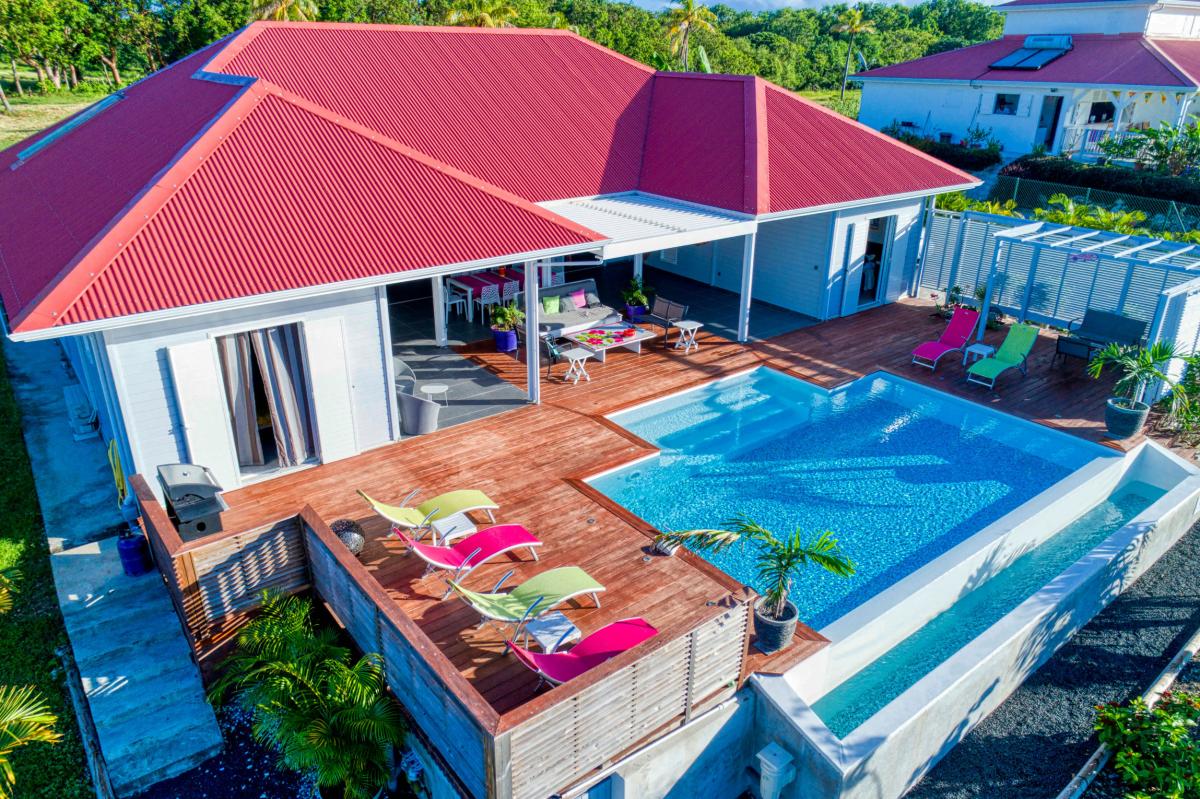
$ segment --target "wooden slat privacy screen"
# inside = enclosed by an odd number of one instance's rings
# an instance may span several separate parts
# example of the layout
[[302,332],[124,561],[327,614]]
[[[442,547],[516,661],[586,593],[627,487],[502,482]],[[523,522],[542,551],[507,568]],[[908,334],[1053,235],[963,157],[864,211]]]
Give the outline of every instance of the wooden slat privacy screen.
[[415,623],[394,603],[372,574],[338,542],[323,520],[308,506],[298,516],[258,530],[238,534],[222,533],[185,544],[141,476],[130,479],[142,508],[143,523],[153,554],[195,650],[202,661],[216,641],[227,640],[266,587],[294,593],[311,587],[329,606],[362,650],[381,654],[390,688],[419,728],[419,734],[464,796],[474,799],[541,799],[578,782],[637,746],[651,741],[687,722],[693,714],[735,692],[744,664],[751,604],[730,599],[713,616],[681,637],[654,639],[549,692],[545,692],[500,716]]

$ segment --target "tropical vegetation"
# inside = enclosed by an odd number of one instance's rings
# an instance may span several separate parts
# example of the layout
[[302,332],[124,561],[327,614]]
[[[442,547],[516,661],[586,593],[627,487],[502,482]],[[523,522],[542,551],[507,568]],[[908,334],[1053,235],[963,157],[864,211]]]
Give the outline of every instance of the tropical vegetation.
[[1111,158],[1133,161],[1140,167],[1165,175],[1178,176],[1200,167],[1200,126],[1194,120],[1179,126],[1165,121],[1154,127],[1131,130],[1120,136],[1111,137],[1100,141],[1098,146],[1105,155]]
[[993,166],[1001,162],[1003,149],[1002,142],[994,136],[992,130],[976,126],[971,127],[964,138],[957,142],[931,139],[903,127],[896,123],[883,128],[883,132],[952,165],[961,169],[977,171]]
[[1179,175],[1147,168],[1136,169],[1115,165],[1084,164],[1065,157],[1038,155],[1031,155],[1019,159],[1005,166],[1000,172],[1001,176],[1023,180],[1033,180],[1155,199],[1165,205],[1174,202],[1200,205],[1200,181],[1190,173]]
[[236,30],[252,19],[322,20],[385,23],[541,27],[569,27],[601,44],[657,68],[700,68],[700,49],[714,71],[758,75],[795,90],[841,89],[855,61],[877,67],[994,38],[1001,32],[1001,14],[975,0],[926,0],[913,6],[869,2],[850,7],[842,3],[817,9],[788,7],[761,11],[738,10],[723,4],[707,6],[692,0],[682,0],[658,12],[614,0],[161,0],[0,0],[0,64],[7,78],[0,86],[17,95],[87,89],[88,75],[113,89]]
[[838,576],[849,577],[856,573],[855,564],[842,552],[839,542],[832,531],[823,531],[810,538],[798,529],[787,535],[778,536],[742,513],[727,522],[724,529],[699,529],[687,531],[663,533],[658,536],[657,543],[669,547],[683,545],[698,551],[719,552],[737,544],[750,544],[756,547],[754,555],[757,584],[763,591],[765,615],[780,620],[788,615],[788,598],[795,576],[811,564]]
[[1112,751],[1112,766],[1125,785],[1132,789],[1126,796],[1132,799],[1155,797],[1177,797],[1181,799],[1200,796],[1200,695],[1167,692],[1152,708],[1140,696],[1124,704],[1113,703],[1098,706],[1095,727],[1099,740]]
[[400,706],[388,692],[380,657],[370,653],[354,661],[348,648],[341,646],[332,630],[317,627],[311,617],[312,605],[309,599],[267,592],[259,615],[239,632],[236,650],[222,665],[224,672],[211,691],[212,702],[219,704],[231,699],[253,714],[253,736],[278,752],[282,766],[313,775],[320,788],[339,790],[346,799],[369,799],[392,780],[397,750],[405,741],[406,729]]

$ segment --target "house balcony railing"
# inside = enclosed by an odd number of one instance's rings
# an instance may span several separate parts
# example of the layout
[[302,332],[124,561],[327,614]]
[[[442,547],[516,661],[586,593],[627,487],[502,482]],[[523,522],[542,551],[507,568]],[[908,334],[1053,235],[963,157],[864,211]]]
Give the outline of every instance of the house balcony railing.
[[1063,148],[1063,154],[1098,158],[1106,155],[1102,144],[1109,141],[1124,142],[1137,136],[1138,131],[1124,130],[1113,130],[1109,127],[1082,126],[1068,129],[1065,134]]

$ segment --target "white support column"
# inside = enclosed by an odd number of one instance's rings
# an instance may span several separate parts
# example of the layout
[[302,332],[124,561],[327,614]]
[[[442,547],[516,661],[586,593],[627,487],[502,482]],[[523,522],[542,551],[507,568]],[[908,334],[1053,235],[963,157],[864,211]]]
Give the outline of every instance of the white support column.
[[981,306],[976,341],[983,341],[985,335],[987,320],[990,313],[997,268],[1001,260],[1001,250],[1006,246],[1004,242],[997,242],[995,255],[989,269],[984,298]]
[[[538,266],[537,262],[526,262],[524,268],[526,277],[525,284],[525,332],[528,396],[529,403],[540,404],[540,340],[538,334],[538,309],[540,305],[538,280],[532,279]],[[550,285],[548,279],[546,285]]]
[[752,298],[753,275],[756,241],[756,232],[744,236],[741,282],[739,304],[738,341],[744,343],[749,340],[749,329]]
[[543,261],[540,266],[539,273],[540,275],[541,285],[552,286],[552,261]]
[[643,264],[644,256],[642,253],[634,254],[633,261],[633,277],[636,279],[641,280],[643,276]]
[[434,329],[434,337],[438,346],[444,347],[448,346],[448,342],[444,280],[443,276],[432,277],[432,293]]

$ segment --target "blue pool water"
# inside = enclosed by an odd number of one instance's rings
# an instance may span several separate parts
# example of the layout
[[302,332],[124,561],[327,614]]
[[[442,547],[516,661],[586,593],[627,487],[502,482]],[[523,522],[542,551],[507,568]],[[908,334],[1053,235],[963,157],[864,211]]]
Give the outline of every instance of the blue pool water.
[[[612,420],[661,448],[660,456],[590,480],[592,485],[662,531],[720,526],[735,513],[745,513],[776,533],[833,531],[859,572],[848,580],[811,568],[796,576],[792,596],[804,620],[818,630],[1059,481],[1094,458],[1107,456],[1105,449],[888,375],[872,375],[831,392],[765,368],[614,416]],[[738,545],[705,557],[739,581],[754,586],[752,545]]]
[[847,735],[907,689],[1043,587],[1164,494],[1161,489],[1142,483],[1131,483],[1041,545],[1022,556],[888,652],[816,702],[812,708],[839,739]]

